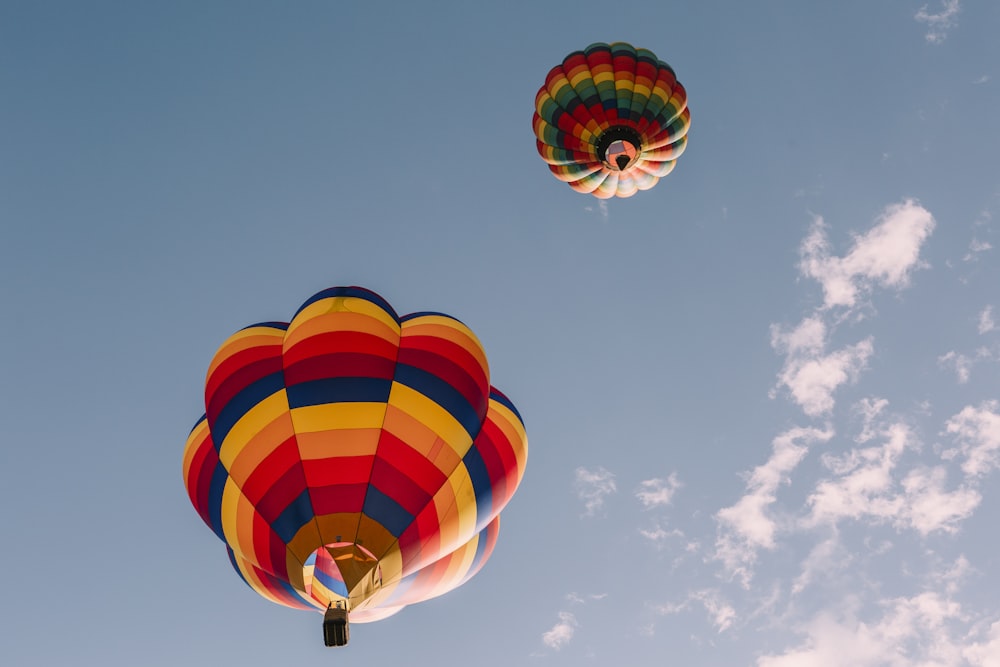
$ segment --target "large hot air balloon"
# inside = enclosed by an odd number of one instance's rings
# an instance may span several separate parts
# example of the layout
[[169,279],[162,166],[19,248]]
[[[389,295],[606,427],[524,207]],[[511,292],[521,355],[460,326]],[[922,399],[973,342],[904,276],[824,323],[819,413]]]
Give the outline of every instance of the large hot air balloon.
[[486,355],[474,333],[460,321],[444,314],[423,312],[400,317],[379,295],[359,287],[335,287],[318,293],[304,303],[289,323],[266,322],[241,329],[222,344],[209,366],[205,388],[206,413],[189,434],[183,458],[184,481],[191,501],[206,524],[226,543],[231,564],[250,587],[267,599],[290,607],[323,611],[326,645],[347,644],[347,621],[364,622],[386,618],[406,605],[447,593],[476,574],[492,553],[498,534],[499,511],[509,502],[523,476],[528,444],[521,418],[510,400],[490,385]]
[[660,60],[649,50],[636,48],[623,42],[597,43],[567,56],[562,63],[551,70],[536,96],[533,123],[538,151],[554,175],[578,192],[589,193],[599,198],[626,197],[650,188],[671,171],[686,145],[690,119],[686,93],[668,64]]

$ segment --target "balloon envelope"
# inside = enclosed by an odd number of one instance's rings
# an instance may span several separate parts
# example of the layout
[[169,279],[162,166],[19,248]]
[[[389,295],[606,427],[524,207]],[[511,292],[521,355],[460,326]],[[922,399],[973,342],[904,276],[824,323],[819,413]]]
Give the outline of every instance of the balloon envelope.
[[602,198],[627,197],[652,187],[672,170],[686,146],[690,119],[686,92],[669,65],[647,49],[638,49],[623,41],[610,44],[595,43],[583,50],[572,53],[550,71],[536,96],[533,124],[538,152],[557,179],[567,182],[575,190]]
[[470,579],[489,558],[498,537],[499,513],[513,495],[523,475],[527,453],[527,438],[517,409],[490,384],[486,356],[475,334],[457,319],[438,313],[417,313],[401,317],[379,295],[359,287],[335,287],[307,299],[289,323],[269,322],[245,327],[223,343],[210,364],[205,385],[205,412],[188,437],[183,459],[184,480],[191,501],[206,524],[225,542],[232,566],[250,587],[267,599],[291,607],[322,610],[339,604],[349,609],[352,622],[382,619],[409,604],[444,594]]

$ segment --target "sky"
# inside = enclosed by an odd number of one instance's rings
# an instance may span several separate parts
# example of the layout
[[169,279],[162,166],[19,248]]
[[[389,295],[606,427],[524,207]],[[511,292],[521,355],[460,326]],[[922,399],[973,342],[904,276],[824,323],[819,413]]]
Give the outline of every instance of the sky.
[[[0,565],[6,580],[0,603],[0,663],[7,665],[258,665],[344,659],[370,664],[585,665],[610,660],[636,665],[787,667],[997,667],[1000,663],[1000,373],[1000,131],[1000,3],[964,0],[809,3],[727,0],[636,2],[192,2],[0,1],[0,425]],[[232,571],[223,546],[190,507],[180,474],[184,440],[202,411],[204,373],[219,343],[254,321],[287,320],[309,295],[333,285],[361,285],[380,293],[399,313],[432,310],[453,314],[475,330],[489,356],[492,383],[512,399],[525,421],[530,445],[525,480],[502,516],[500,542],[485,568],[462,588],[375,624],[353,625],[348,648],[324,648],[318,615],[278,607],[256,596]],[[535,94],[551,66],[593,42],[620,40],[650,49],[672,66],[688,92],[692,123],[687,151],[654,190],[606,202],[575,192],[552,177],[535,151],[531,120]]]

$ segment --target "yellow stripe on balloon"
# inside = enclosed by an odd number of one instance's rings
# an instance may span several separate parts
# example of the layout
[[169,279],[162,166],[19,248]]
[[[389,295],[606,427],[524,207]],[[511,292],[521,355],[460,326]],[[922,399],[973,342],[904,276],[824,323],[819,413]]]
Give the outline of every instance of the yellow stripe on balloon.
[[300,434],[323,432],[332,430],[380,428],[384,418],[386,404],[379,402],[351,402],[347,403],[333,403],[295,408],[291,412],[296,432]]
[[288,403],[285,390],[281,389],[257,403],[232,426],[220,447],[219,456],[220,460],[228,470],[242,451],[253,438],[264,428],[275,421],[278,417],[288,412]]
[[399,409],[423,424],[432,431],[451,448],[459,458],[464,457],[472,443],[472,437],[459,422],[446,410],[435,402],[419,392],[405,385],[393,381],[389,397],[389,404]]
[[[383,330],[387,332],[398,331],[399,326],[394,317],[377,304],[365,299],[339,296],[321,299],[309,305],[295,316],[288,329],[288,339],[298,337],[296,330],[314,318],[321,318],[326,321],[333,319],[322,316],[336,314],[343,318],[344,330],[353,330],[352,325],[372,326],[365,320],[375,320],[383,325]],[[388,340],[392,340],[391,336],[387,336]]]
[[241,351],[257,347],[280,344],[285,332],[271,327],[261,326],[252,326],[231,335],[218,350],[211,361],[206,376],[211,377],[221,363]]
[[242,488],[250,476],[264,460],[268,456],[273,453],[278,446],[288,439],[294,436],[294,430],[291,418],[287,410],[276,414],[273,420],[262,427],[231,457],[232,461],[228,468],[230,477]]

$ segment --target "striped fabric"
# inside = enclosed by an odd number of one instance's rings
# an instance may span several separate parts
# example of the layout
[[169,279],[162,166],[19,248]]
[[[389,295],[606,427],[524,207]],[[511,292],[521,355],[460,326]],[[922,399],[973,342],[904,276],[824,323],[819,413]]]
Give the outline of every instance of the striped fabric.
[[[566,182],[575,190],[601,198],[626,197],[650,188],[670,172],[686,146],[690,119],[686,92],[670,67],[649,50],[636,48],[624,42],[596,43],[567,56],[562,63],[551,70],[536,96],[533,124],[538,152],[558,179]],[[620,164],[614,158],[621,155],[626,157]],[[602,145],[602,141],[611,145],[610,151]]]
[[521,418],[511,402],[490,385],[486,355],[471,329],[452,317],[437,313],[417,313],[400,318],[381,296],[359,287],[336,287],[318,293],[303,304],[290,323],[270,322],[249,326],[225,340],[210,364],[205,385],[205,412],[188,437],[183,459],[184,481],[192,503],[205,523],[226,543],[232,565],[247,584],[265,598],[290,607],[325,609],[330,603],[345,602],[355,622],[379,620],[409,604],[440,595],[464,583],[482,567],[496,544],[500,511],[511,500],[524,472],[528,444]]

